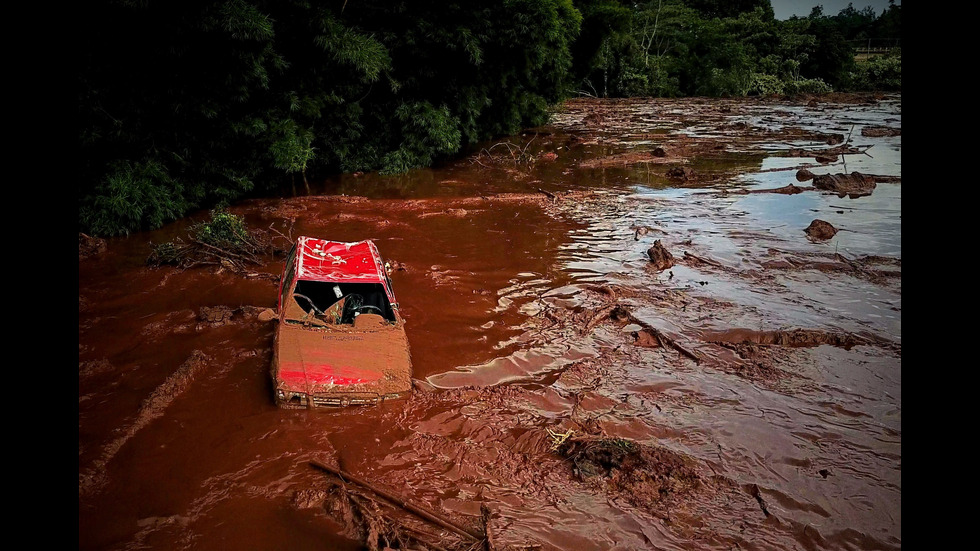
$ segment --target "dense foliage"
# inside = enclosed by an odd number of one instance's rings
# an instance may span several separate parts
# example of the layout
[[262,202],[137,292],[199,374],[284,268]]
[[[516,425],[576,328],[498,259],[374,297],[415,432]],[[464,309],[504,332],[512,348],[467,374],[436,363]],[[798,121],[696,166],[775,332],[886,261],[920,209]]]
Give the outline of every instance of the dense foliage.
[[901,54],[856,64],[853,44],[895,41],[900,34],[900,6],[891,5],[881,16],[849,7],[835,16],[825,16],[818,6],[809,17],[775,21],[769,0],[472,0],[467,2],[358,0],[98,0],[85,8],[78,48],[81,172],[79,179],[79,230],[95,235],[117,235],[160,226],[197,209],[223,205],[254,191],[270,190],[284,182],[303,183],[312,175],[369,170],[393,173],[429,165],[474,143],[545,122],[549,107],[575,93],[599,96],[732,96],[868,89],[892,90],[901,88]]
[[310,0],[101,0],[87,6],[79,55],[80,83],[79,106],[82,171],[79,180],[79,228],[95,235],[115,235],[159,226],[194,209],[226,203],[261,186],[272,186],[284,177],[304,181],[311,172],[374,170],[395,172],[426,165],[469,144],[545,121],[548,106],[558,101],[570,85],[571,43],[578,34],[581,17],[569,0],[473,0],[458,4],[433,0],[333,2]]
[[649,0],[643,3],[612,0],[577,0],[576,5],[584,15],[581,38],[575,45],[575,69],[579,92],[602,97],[621,96],[731,96],[810,93],[863,89],[900,90],[900,59],[890,62],[887,78],[876,78],[881,72],[855,62],[856,45],[893,46],[899,45],[901,7],[892,4],[877,18],[872,8],[858,11],[850,5],[835,16],[825,16],[819,6],[807,17],[776,21],[769,0]]

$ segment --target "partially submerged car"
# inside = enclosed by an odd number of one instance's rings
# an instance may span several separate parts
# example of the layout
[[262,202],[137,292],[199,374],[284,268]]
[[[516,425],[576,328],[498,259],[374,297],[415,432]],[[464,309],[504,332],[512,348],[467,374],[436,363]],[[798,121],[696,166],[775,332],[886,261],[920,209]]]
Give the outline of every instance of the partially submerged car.
[[369,405],[406,396],[411,392],[412,365],[407,335],[384,263],[374,243],[370,240],[355,242],[337,242],[303,236],[299,238],[287,257],[280,283],[278,305],[279,319],[275,339],[272,369],[276,404],[288,408],[311,408],[325,406]]

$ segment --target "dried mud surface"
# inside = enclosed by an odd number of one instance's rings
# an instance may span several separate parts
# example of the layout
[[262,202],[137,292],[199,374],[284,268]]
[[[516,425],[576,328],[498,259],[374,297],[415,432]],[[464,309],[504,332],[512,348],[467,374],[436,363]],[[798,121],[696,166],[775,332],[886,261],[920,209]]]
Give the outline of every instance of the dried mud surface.
[[316,411],[276,409],[270,372],[281,255],[261,256],[245,271],[220,265],[147,267],[150,244],[170,241],[207,213],[146,234],[101,241],[79,236],[79,549],[526,549],[901,549],[901,135],[901,106],[901,96],[837,95],[791,99],[572,100],[556,111],[550,124],[481,147],[450,164],[401,176],[346,175],[313,185],[309,194],[246,201],[229,208],[252,226],[287,236],[312,235],[338,240],[374,239],[387,262],[410,344],[414,368],[412,396],[375,407]]

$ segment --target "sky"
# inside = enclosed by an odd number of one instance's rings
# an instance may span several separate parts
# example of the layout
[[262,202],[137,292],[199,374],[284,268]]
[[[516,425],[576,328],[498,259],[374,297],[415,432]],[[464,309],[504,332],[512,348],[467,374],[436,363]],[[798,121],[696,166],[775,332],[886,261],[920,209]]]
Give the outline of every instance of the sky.
[[[859,11],[870,5],[873,8],[876,16],[880,16],[888,4],[888,0],[771,0],[776,19],[784,20],[794,15],[805,17],[809,15],[813,6],[822,5],[824,15],[831,16],[836,15],[850,3]],[[895,0],[895,5],[902,5],[901,0]]]

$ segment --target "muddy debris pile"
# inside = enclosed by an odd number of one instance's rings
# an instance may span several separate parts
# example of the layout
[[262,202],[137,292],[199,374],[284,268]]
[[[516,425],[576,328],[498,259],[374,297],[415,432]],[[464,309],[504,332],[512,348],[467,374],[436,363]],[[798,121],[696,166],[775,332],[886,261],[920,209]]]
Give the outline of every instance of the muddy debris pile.
[[479,549],[486,551],[528,551],[542,548],[538,544],[516,545],[499,545],[491,525],[493,514],[485,503],[481,504],[480,527],[471,527],[445,514],[428,509],[329,464],[314,460],[309,464],[331,477],[326,484],[326,489],[314,488],[297,491],[293,497],[293,505],[302,509],[322,508],[341,523],[347,536],[362,543],[371,551],[402,549],[422,551],[459,551]]
[[652,446],[621,438],[585,437],[576,437],[564,441],[558,448],[558,453],[571,462],[573,473],[578,480],[625,499],[634,505],[645,509],[658,516],[665,518],[672,507],[680,500],[698,491],[704,483],[694,460],[666,448]]
[[823,241],[834,237],[838,231],[833,225],[825,221],[819,219],[815,219],[811,223],[804,231],[812,241]]
[[796,174],[796,179],[801,182],[806,181],[812,180],[815,175],[809,170],[804,168],[799,170]]
[[202,307],[198,314],[198,320],[212,326],[218,326],[223,325],[231,321],[234,312],[230,307],[224,306],[216,306],[214,307]]
[[783,156],[795,158],[808,157],[812,157],[819,163],[826,164],[838,161],[842,155],[850,155],[863,154],[868,148],[863,146],[837,145],[828,140],[828,145],[836,145],[835,147],[820,149],[791,149],[784,153]]
[[853,199],[859,197],[871,195],[876,186],[875,178],[855,171],[849,174],[841,173],[836,174],[818,175],[814,176],[813,181],[813,187],[819,190],[830,191],[837,194],[841,198],[846,196]]
[[605,168],[617,166],[625,166],[641,164],[653,164],[676,163],[688,162],[683,157],[673,156],[663,147],[658,146],[651,150],[647,151],[634,151],[597,158],[583,161],[578,164],[579,167],[592,169],[597,168]]
[[185,269],[200,266],[215,266],[220,271],[225,269],[246,277],[277,279],[278,275],[249,271],[248,266],[262,266],[264,257],[273,256],[283,256],[296,240],[271,227],[267,230],[246,227],[242,217],[223,211],[214,211],[210,220],[191,226],[186,239],[179,237],[172,241],[151,245],[151,252],[146,261],[147,266],[156,267],[168,265]]
[[257,306],[245,305],[235,308],[224,305],[218,305],[213,307],[203,306],[197,312],[198,330],[207,327],[218,327],[237,322],[256,320],[260,322],[267,322],[278,318],[274,310]]
[[106,241],[100,238],[90,236],[86,234],[79,232],[79,259],[80,261],[90,257],[105,252],[107,248]]
[[847,349],[860,344],[869,344],[868,339],[849,333],[838,333],[821,330],[797,328],[790,330],[758,331],[747,329],[735,329],[728,331],[716,333],[706,338],[707,341],[726,346],[734,346],[750,344],[757,345],[769,345],[793,347],[813,347],[826,344]]
[[654,242],[653,246],[648,249],[647,254],[651,262],[654,269],[658,271],[662,271],[671,267],[674,265],[674,259],[670,252],[665,248],[659,239]]
[[697,181],[697,173],[690,167],[679,166],[671,168],[667,171],[666,176],[673,180],[688,182]]
[[883,283],[901,278],[901,259],[871,255],[850,259],[839,253],[834,254],[794,255],[785,256],[781,259],[762,262],[763,269],[772,270],[788,269],[795,270],[815,270],[832,274],[845,274],[877,283]]
[[861,135],[867,137],[888,137],[901,136],[901,129],[897,128],[878,126],[864,126],[861,131]]

